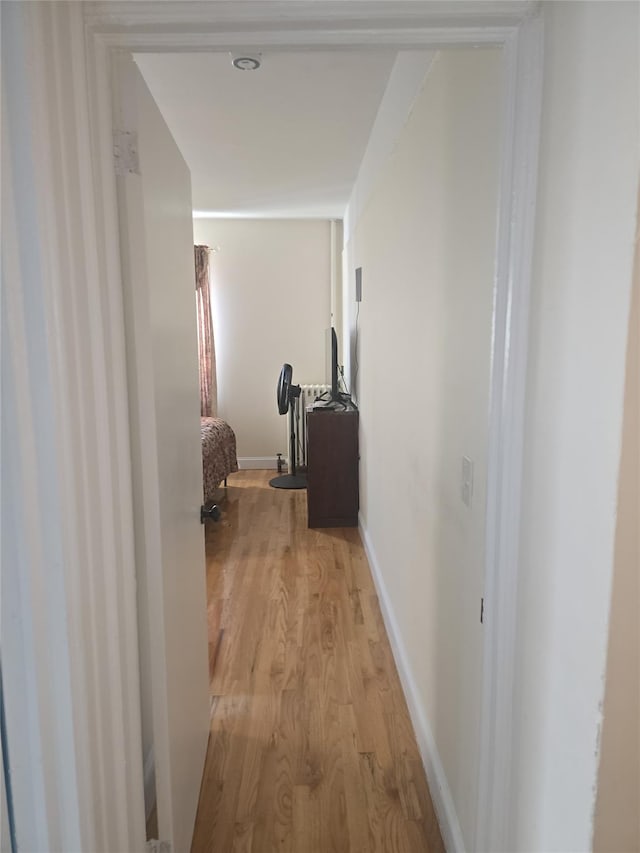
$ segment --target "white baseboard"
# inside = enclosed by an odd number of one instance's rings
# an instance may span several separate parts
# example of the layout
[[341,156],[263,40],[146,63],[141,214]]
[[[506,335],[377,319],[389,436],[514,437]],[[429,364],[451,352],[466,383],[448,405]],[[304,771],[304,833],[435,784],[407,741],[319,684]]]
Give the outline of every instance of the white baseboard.
[[451,793],[427,717],[421,702],[415,679],[412,673],[399,626],[394,614],[381,571],[371,540],[360,513],[359,518],[359,528],[379,600],[382,614],[397,668],[403,688],[434,806],[447,853],[464,853],[464,842],[460,825]]
[[145,757],[143,770],[144,774],[144,792],[145,814],[147,822],[155,804],[156,800],[155,771],[155,758],[153,745],[151,745]]
[[[249,470],[272,469],[277,470],[277,457],[238,457],[238,466],[240,470],[248,469]],[[282,464],[286,466],[285,459]]]

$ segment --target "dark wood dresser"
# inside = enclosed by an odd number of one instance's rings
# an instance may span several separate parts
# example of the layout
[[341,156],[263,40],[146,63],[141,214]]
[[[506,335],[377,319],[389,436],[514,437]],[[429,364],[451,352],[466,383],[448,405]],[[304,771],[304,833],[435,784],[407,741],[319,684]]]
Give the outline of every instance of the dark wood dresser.
[[359,503],[358,462],[359,458],[358,439],[358,410],[337,411],[315,410],[307,413],[307,480],[308,526],[312,528],[357,526]]

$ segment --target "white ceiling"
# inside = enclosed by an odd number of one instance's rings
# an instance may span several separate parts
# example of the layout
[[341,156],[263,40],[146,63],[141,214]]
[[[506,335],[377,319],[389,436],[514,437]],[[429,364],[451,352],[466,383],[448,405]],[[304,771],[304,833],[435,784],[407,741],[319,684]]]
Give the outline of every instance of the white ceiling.
[[263,53],[261,69],[253,72],[234,70],[229,53],[138,54],[135,59],[192,173],[193,210],[222,216],[342,218],[396,54],[390,51],[342,52],[311,52]]

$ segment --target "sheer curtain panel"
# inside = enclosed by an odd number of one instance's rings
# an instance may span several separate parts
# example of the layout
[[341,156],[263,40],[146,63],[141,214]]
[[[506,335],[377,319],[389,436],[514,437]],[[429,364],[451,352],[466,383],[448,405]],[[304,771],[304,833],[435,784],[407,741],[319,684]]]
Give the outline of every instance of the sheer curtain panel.
[[195,267],[198,343],[201,407],[201,417],[215,417],[217,413],[217,388],[214,338],[211,309],[210,288],[209,247],[197,244],[194,248],[195,256]]

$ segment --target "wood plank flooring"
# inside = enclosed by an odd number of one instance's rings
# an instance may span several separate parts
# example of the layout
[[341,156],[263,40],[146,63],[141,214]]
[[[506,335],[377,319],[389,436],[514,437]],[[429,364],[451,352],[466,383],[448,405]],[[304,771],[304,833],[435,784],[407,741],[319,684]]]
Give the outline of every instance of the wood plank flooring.
[[206,525],[207,573],[212,716],[210,738],[191,853],[272,853],[370,853],[374,851],[443,853],[444,849],[366,559],[357,529],[309,530],[306,525],[306,492],[277,490],[267,486],[273,472],[243,471],[229,478],[228,500],[221,523]]

